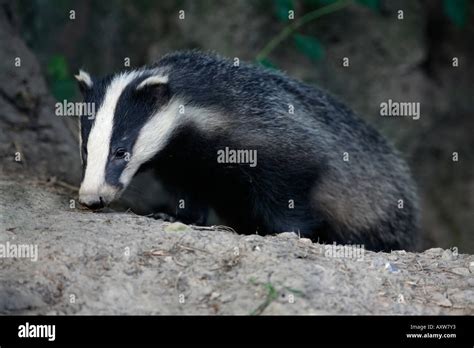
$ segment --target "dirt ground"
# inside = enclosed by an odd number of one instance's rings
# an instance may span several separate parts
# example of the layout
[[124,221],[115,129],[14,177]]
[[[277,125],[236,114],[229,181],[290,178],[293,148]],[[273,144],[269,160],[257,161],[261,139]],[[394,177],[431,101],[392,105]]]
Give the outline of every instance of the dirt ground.
[[[292,233],[266,237],[255,235],[243,236],[222,228],[197,228],[176,223],[168,223],[129,213],[93,213],[73,205],[74,192],[53,185],[16,178],[0,177],[0,253],[3,248],[0,260],[0,314],[308,314],[474,314],[474,255],[459,254],[454,250],[430,249],[422,253],[408,253],[401,251],[389,253],[365,252],[357,258],[328,255],[329,246],[313,243]],[[37,261],[31,254],[26,258],[7,257],[5,248],[22,244],[37,248]]]

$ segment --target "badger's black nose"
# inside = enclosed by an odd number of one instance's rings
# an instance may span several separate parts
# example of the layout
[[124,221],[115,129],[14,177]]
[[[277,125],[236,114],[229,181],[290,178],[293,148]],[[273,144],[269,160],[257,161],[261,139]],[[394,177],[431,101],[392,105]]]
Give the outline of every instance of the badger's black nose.
[[88,208],[92,210],[97,210],[103,208],[105,205],[103,200],[100,196],[98,201],[95,201],[79,202],[84,205]]

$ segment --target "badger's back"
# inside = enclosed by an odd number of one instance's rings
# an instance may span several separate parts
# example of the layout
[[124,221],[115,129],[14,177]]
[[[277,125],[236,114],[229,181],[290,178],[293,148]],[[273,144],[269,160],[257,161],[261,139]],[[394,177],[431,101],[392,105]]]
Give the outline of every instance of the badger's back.
[[[418,228],[418,206],[415,187],[406,165],[394,149],[374,130],[342,104],[323,91],[289,78],[285,74],[243,63],[234,67],[234,62],[215,55],[196,52],[179,52],[164,57],[153,66],[162,69],[169,77],[169,87],[172,95],[185,101],[188,107],[200,108],[221,118],[214,132],[207,134],[205,129],[200,130],[199,142],[211,141],[212,145],[196,148],[192,140],[187,144],[180,139],[175,145],[181,151],[195,151],[196,156],[187,156],[189,166],[200,166],[204,172],[210,168],[217,175],[226,175],[245,187],[230,192],[229,204],[234,194],[237,204],[249,204],[249,217],[244,213],[235,215],[237,219],[253,218],[256,222],[250,228],[258,227],[263,232],[282,232],[286,230],[296,230],[314,239],[328,242],[361,243],[372,249],[410,249],[414,247]],[[215,150],[226,147],[256,149],[258,154],[258,166],[253,169],[240,166],[233,171],[211,164],[207,168],[201,160],[215,161]],[[223,178],[207,182],[218,191],[230,183]],[[206,181],[206,173],[201,173],[200,180]],[[294,201],[294,208],[289,208],[289,200]],[[182,159],[178,154],[175,158],[176,163]],[[215,196],[215,204],[223,204]],[[239,208],[233,207],[223,214],[231,214],[230,210]]]

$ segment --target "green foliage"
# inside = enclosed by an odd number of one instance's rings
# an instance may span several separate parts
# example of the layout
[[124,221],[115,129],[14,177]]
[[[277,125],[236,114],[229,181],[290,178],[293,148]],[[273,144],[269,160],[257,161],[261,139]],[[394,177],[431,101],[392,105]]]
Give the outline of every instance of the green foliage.
[[65,12],[67,12],[72,9],[73,1],[69,0],[52,0],[51,2],[50,0],[51,6],[58,10],[64,13]]
[[47,67],[47,71],[49,76],[55,79],[63,79],[67,78],[68,74],[67,62],[66,61],[64,57],[65,56],[56,55],[52,56],[49,62]]
[[328,5],[338,1],[339,0],[304,0],[304,3],[307,5],[312,8],[316,8]]
[[286,22],[289,21],[288,15],[290,10],[294,10],[294,7],[293,0],[274,0],[275,13],[277,17],[280,21]]
[[314,37],[299,34],[295,34],[293,37],[295,44],[299,51],[306,55],[310,59],[315,62],[321,60],[324,56],[324,49],[322,45],[319,40]]
[[262,58],[264,59],[259,59],[257,60],[258,64],[259,64],[267,68],[273,69],[277,70],[279,68],[267,58]]
[[468,10],[468,0],[443,0],[443,8],[445,15],[449,17],[452,22],[459,27],[463,27],[467,22]]
[[357,0],[359,4],[366,6],[375,11],[378,11],[380,8],[380,0]]
[[276,289],[273,284],[270,283],[260,284],[253,278],[251,278],[250,281],[253,285],[262,285],[266,289],[267,293],[265,301],[261,304],[254,310],[249,314],[251,315],[259,315],[274,301],[278,298],[279,294],[279,293]]
[[271,302],[278,298],[278,295],[279,293],[274,286],[270,283],[263,284],[267,291],[267,301]]
[[[262,65],[273,68],[276,68],[267,58],[268,54],[275,49],[277,45],[291,36],[298,50],[304,54],[314,62],[321,60],[325,54],[323,46],[317,38],[310,36],[295,33],[298,28],[315,19],[341,9],[353,2],[346,0],[302,0],[305,5],[313,9],[297,19],[292,23],[283,28],[279,35],[270,41],[261,51],[257,56],[257,62]],[[276,15],[282,22],[289,22],[288,12],[294,8],[293,0],[273,0]],[[368,6],[378,7],[378,0],[359,0]]]
[[55,98],[60,101],[74,97],[76,90],[76,85],[74,80],[71,76],[69,72],[68,66],[64,56],[58,55],[53,55],[49,61],[47,67],[47,74],[50,87],[52,93]]
[[133,3],[127,4],[128,1],[126,0],[122,0],[121,6],[123,7],[127,7],[125,6],[130,5],[137,9],[139,11],[144,12],[148,12],[153,10],[153,8],[154,2],[150,0],[134,0]]

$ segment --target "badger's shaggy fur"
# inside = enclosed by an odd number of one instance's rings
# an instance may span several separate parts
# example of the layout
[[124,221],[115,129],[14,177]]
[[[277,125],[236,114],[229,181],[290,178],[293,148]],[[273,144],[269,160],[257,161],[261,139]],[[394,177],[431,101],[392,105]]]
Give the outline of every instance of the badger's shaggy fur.
[[[81,132],[85,175],[80,194],[82,202],[91,206],[117,199],[136,173],[151,167],[163,184],[176,197],[176,208],[168,212],[187,223],[205,223],[208,209],[212,208],[225,223],[241,233],[256,233],[263,234],[294,231],[315,241],[364,244],[366,248],[375,250],[414,249],[418,228],[418,205],[415,187],[406,165],[394,149],[373,129],[342,104],[321,90],[292,79],[281,73],[244,63],[236,67],[233,61],[211,54],[205,54],[193,51],[173,53],[164,57],[154,65],[97,80],[83,72],[77,77],[86,100],[96,103],[97,116],[95,120],[81,117]],[[219,151],[226,148],[237,150],[256,150],[258,164],[252,167],[247,163],[220,163],[217,159]],[[123,162],[121,150],[125,150],[130,159]]]

